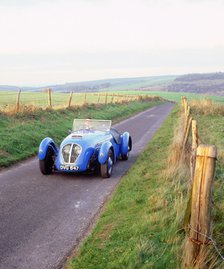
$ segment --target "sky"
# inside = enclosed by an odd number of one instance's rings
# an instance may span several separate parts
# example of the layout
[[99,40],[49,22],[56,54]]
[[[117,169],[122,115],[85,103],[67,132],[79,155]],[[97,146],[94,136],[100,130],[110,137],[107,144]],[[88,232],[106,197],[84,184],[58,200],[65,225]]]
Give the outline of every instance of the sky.
[[219,72],[224,71],[224,18],[223,14],[224,6],[224,0],[90,0],[0,0],[0,85],[37,86],[61,83],[123,77],[134,77],[202,72]]

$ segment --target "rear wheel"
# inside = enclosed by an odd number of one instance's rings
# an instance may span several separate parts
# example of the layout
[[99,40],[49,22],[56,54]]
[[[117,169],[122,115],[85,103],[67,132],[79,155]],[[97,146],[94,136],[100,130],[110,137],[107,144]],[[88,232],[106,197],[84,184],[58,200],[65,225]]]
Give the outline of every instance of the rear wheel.
[[113,152],[110,148],[108,155],[107,162],[106,160],[105,164],[101,164],[100,167],[101,176],[104,178],[110,178],[112,174],[113,166]]
[[54,161],[53,159],[54,153],[53,149],[50,147],[49,146],[46,154],[46,156],[43,160],[39,160],[39,165],[40,171],[43,173],[41,174],[48,175],[52,173],[52,172]]

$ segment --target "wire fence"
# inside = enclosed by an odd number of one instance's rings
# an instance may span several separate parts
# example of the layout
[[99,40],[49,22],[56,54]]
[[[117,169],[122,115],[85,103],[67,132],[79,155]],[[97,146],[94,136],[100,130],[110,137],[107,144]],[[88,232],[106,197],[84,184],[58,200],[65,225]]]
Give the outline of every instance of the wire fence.
[[[223,267],[224,257],[218,247],[216,242],[212,237],[212,223],[211,212],[213,207],[212,198],[212,191],[216,165],[217,155],[217,147],[214,145],[203,144],[198,134],[198,121],[192,118],[196,116],[192,113],[192,108],[189,104],[186,97],[182,97],[182,117],[183,121],[182,128],[182,141],[180,151],[182,156],[187,162],[190,161],[190,178],[188,188],[188,196],[184,218],[183,225],[185,229],[186,233],[183,256],[183,268],[201,268],[205,269],[210,268],[217,268],[215,266],[216,258],[211,257],[210,247],[212,245],[217,255],[222,260],[217,262],[222,264],[222,269]],[[186,144],[190,137],[191,133],[191,146]]]
[[211,243],[213,246],[217,254],[221,259],[223,264],[224,262],[224,255],[222,255],[222,254],[218,247],[217,248],[217,244],[216,241],[210,236],[205,235],[207,234],[202,233],[199,231],[195,229],[189,224],[188,227],[191,231],[192,230],[198,234],[202,235],[205,239],[204,238],[204,243],[205,243],[207,239],[208,243]]
[[15,113],[20,112],[26,110],[33,110],[41,108],[44,109],[51,108],[56,109],[72,107],[77,106],[81,106],[87,104],[101,104],[116,103],[127,102],[141,99],[144,96],[136,95],[121,94],[108,92],[91,93],[87,92],[82,93],[64,92],[54,92],[50,89],[46,89],[41,92],[34,92],[20,91],[16,92],[8,91],[0,91],[0,111],[8,113]]

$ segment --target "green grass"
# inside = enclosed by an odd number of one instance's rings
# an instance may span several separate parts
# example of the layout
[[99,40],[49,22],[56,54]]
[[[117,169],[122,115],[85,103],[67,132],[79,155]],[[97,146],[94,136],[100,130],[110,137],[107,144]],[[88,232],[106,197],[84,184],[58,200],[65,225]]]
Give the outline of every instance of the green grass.
[[172,82],[176,79],[177,76],[158,76],[156,77],[150,77],[134,78],[125,80],[121,80],[118,84],[113,85],[113,84],[109,87],[100,90],[103,91],[111,91],[130,90],[139,89],[147,87],[158,86],[164,86]]
[[146,94],[158,96],[162,97],[166,99],[171,100],[176,102],[180,102],[182,96],[186,96],[188,100],[195,100],[208,98],[212,99],[212,100],[220,103],[224,103],[224,98],[223,96],[219,96],[202,94],[193,93],[181,92],[174,92],[156,91],[143,91],[139,90],[141,91],[118,91],[118,93],[129,94]]
[[167,164],[168,148],[173,136],[173,128],[175,124],[177,116],[177,110],[174,110],[157,133],[149,144],[147,148],[134,165],[129,171],[127,175],[123,177],[110,202],[108,202],[105,209],[92,233],[87,239],[81,247],[78,256],[71,261],[67,268],[86,269],[96,269],[149,268],[164,268],[168,269],[179,268],[179,247],[183,239],[183,235],[178,232],[178,223],[176,220],[176,210],[175,206],[179,193],[171,181],[165,179],[161,172],[165,169]]
[[42,139],[48,136],[53,138],[58,145],[64,137],[68,134],[68,130],[71,129],[74,118],[86,118],[109,119],[116,121],[129,117],[133,114],[141,111],[156,105],[161,104],[161,101],[153,101],[149,102],[139,101],[135,101],[128,104],[112,104],[96,106],[97,105],[90,105],[79,108],[56,110],[39,110],[23,114],[21,113],[11,116],[7,116],[0,112],[0,167],[4,167],[23,159],[27,158],[36,154],[38,150],[38,146]]

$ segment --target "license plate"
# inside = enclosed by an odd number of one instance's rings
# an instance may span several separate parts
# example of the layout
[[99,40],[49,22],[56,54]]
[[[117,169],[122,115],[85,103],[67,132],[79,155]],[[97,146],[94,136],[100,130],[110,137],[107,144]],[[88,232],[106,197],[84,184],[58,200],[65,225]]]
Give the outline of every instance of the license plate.
[[69,165],[60,165],[60,170],[69,171],[78,171],[79,170],[79,166]]

